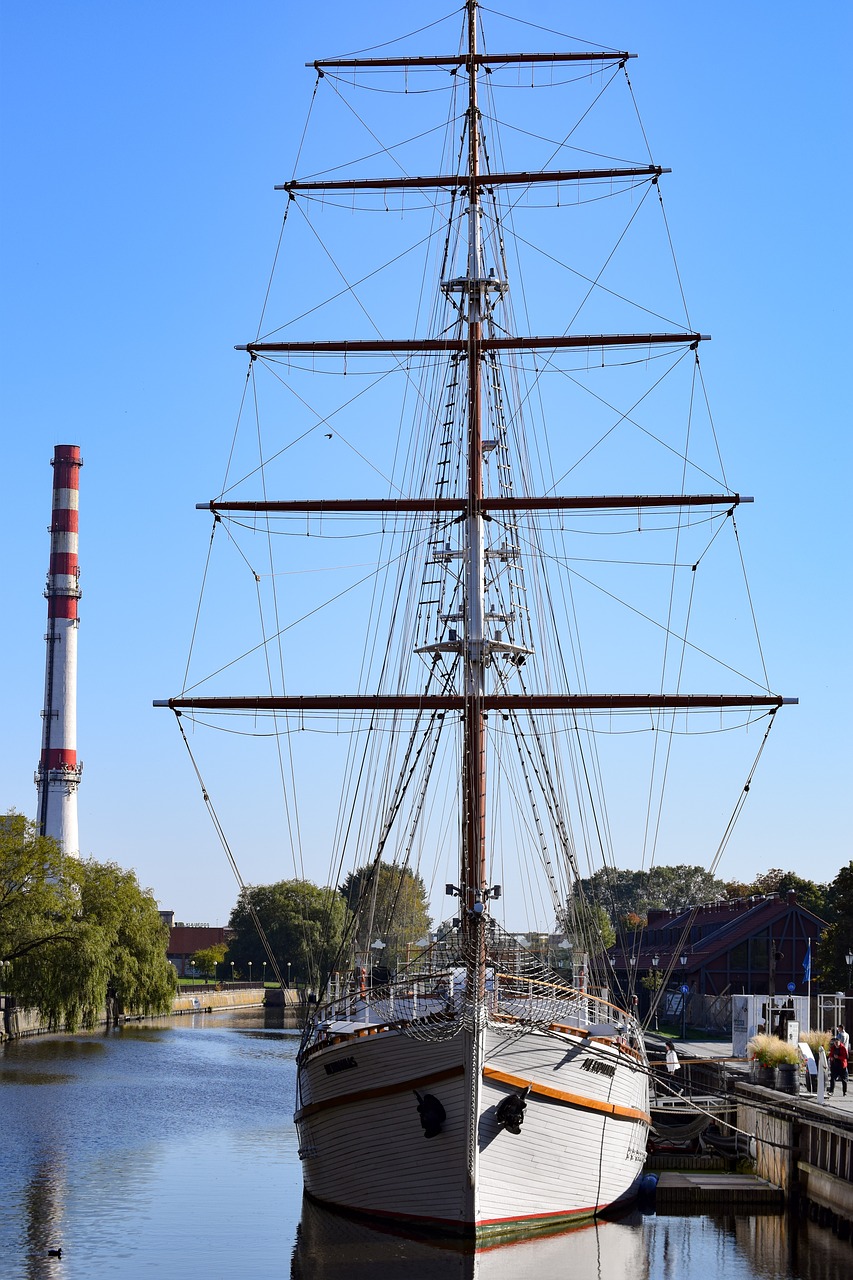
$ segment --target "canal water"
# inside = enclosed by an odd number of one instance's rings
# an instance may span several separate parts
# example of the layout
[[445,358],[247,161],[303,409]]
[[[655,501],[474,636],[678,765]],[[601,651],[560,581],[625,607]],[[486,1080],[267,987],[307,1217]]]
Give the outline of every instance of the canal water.
[[[298,1031],[265,1025],[261,1011],[231,1012],[134,1024],[106,1033],[66,1037],[38,1037],[0,1046],[0,1277],[5,1280],[141,1280],[150,1275],[162,1280],[368,1280],[502,1280],[532,1276],[536,1280],[752,1280],[846,1280],[853,1272],[853,1247],[816,1226],[773,1215],[644,1216],[639,1213],[554,1236],[472,1254],[457,1246],[385,1232],[302,1202],[300,1165],[292,1120]],[[370,1152],[364,1152],[364,1178],[371,1177]]]

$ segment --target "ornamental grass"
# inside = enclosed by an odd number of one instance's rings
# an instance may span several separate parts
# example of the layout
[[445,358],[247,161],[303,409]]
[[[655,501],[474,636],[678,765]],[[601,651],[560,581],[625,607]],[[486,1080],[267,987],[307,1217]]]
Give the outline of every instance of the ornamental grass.
[[790,1044],[776,1036],[760,1033],[752,1037],[747,1045],[748,1057],[766,1067],[774,1067],[786,1064],[796,1064],[800,1061],[796,1045]]

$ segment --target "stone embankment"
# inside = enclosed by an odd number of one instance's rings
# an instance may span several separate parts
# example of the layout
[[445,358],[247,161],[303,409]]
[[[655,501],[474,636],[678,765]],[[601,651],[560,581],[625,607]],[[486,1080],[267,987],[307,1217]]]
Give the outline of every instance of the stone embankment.
[[[298,1009],[301,1003],[300,993],[294,989],[285,991],[246,984],[240,984],[233,986],[199,988],[189,991],[182,991],[173,999],[171,1015],[179,1015],[228,1009],[260,1007],[266,1005]],[[8,997],[2,997],[3,1008],[0,1012],[0,1041],[50,1033],[49,1029],[36,1010],[21,1009]],[[108,1018],[106,1008],[97,1024],[103,1026],[130,1021],[145,1020],[135,1015],[121,1015]]]

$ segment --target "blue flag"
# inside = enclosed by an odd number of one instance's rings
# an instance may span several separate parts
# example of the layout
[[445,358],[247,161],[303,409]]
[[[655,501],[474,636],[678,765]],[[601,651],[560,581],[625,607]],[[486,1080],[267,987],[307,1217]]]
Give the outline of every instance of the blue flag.
[[811,980],[811,941],[809,938],[807,949],[803,963],[804,977],[804,981],[808,984]]

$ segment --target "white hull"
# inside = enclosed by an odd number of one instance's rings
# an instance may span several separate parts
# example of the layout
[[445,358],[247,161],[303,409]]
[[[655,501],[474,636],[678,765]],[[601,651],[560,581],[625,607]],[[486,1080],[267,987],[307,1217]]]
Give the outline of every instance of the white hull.
[[[491,1024],[480,1033],[481,1042],[464,1030],[449,1040],[419,1040],[395,1029],[351,1033],[336,1043],[321,1044],[307,1054],[300,1068],[300,1105],[297,1115],[306,1191],[320,1200],[348,1209],[478,1235],[543,1228],[582,1218],[633,1196],[642,1171],[648,1128],[648,1087],[645,1063],[613,1039],[591,1041],[583,1036]],[[499,1124],[494,1111],[505,1097],[530,1085],[522,1129],[517,1135]],[[415,1092],[436,1096],[447,1114],[440,1133],[427,1140],[422,1129]]]

